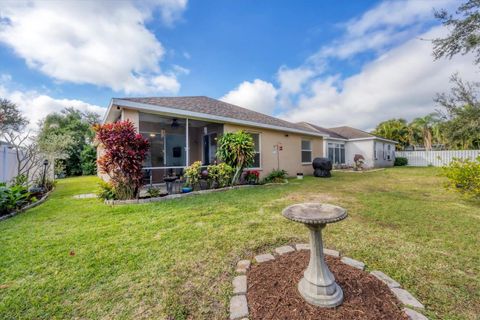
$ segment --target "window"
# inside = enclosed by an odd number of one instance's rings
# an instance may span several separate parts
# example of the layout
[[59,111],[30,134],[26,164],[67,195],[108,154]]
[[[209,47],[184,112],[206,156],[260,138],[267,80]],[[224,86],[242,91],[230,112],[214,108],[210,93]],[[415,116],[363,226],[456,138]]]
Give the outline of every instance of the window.
[[312,160],[312,154],[311,141],[307,140],[302,140],[301,143],[301,162],[304,163],[310,163]]
[[345,146],[344,144],[336,143],[328,143],[328,157],[332,164],[345,164]]
[[377,144],[374,140],[374,159],[377,160],[378,160],[377,149]]
[[383,142],[382,152],[383,160],[386,160],[386,146]]
[[251,168],[261,168],[261,164],[260,147],[260,134],[258,133],[249,133],[252,137],[254,142],[255,152],[253,163],[252,162]]
[[387,160],[391,161],[391,146],[389,143],[387,146]]

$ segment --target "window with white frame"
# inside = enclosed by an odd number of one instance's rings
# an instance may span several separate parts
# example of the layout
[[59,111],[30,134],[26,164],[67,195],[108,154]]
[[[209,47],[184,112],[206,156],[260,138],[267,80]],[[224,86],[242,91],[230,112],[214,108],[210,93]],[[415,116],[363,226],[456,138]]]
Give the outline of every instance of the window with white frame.
[[301,159],[302,163],[310,163],[312,160],[312,150],[311,141],[309,140],[302,140],[301,143]]
[[332,164],[345,164],[345,144],[339,143],[328,143],[328,157]]
[[383,160],[386,160],[387,158],[386,148],[386,144],[384,142],[382,145],[382,152]]
[[391,156],[391,152],[392,154],[391,150],[391,146],[389,143],[387,146],[387,160],[388,160],[390,161],[392,157]]
[[260,134],[258,133],[248,133],[252,136],[254,144],[255,150],[254,159],[252,164],[250,168],[261,168],[261,163],[260,144]]
[[374,159],[377,160],[378,160],[377,142],[375,140],[374,142]]

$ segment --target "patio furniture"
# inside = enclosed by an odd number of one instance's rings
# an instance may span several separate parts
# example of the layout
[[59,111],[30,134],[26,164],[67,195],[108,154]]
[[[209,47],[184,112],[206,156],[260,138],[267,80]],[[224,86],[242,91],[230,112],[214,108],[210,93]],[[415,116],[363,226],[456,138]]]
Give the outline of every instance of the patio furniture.
[[324,158],[318,157],[313,160],[312,165],[312,166],[314,170],[314,176],[317,177],[331,177],[332,163],[328,158]]
[[300,281],[298,285],[298,289],[301,295],[307,302],[320,307],[335,307],[339,305],[343,302],[343,292],[339,285],[335,282],[335,278],[328,268],[324,258],[322,235],[321,231],[328,224],[343,220],[348,216],[346,210],[340,207],[328,204],[314,203],[305,203],[292,205],[284,209],[282,213],[287,219],[304,224],[310,230],[310,260],[307,268],[304,273],[304,277]]

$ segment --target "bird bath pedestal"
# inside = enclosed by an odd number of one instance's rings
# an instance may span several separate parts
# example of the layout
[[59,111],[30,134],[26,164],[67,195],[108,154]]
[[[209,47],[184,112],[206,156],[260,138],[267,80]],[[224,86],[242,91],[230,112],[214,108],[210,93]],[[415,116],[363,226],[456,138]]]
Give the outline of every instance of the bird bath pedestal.
[[310,259],[309,264],[304,273],[304,277],[300,281],[298,285],[298,289],[303,298],[309,303],[321,307],[335,307],[339,305],[343,302],[343,292],[339,285],[335,282],[335,278],[326,265],[324,258],[322,236],[321,231],[328,223],[332,223],[343,220],[347,217],[347,213],[345,209],[334,205],[315,203],[305,203],[303,204],[296,204],[288,207],[283,210],[284,217],[293,221],[305,224],[310,231]]

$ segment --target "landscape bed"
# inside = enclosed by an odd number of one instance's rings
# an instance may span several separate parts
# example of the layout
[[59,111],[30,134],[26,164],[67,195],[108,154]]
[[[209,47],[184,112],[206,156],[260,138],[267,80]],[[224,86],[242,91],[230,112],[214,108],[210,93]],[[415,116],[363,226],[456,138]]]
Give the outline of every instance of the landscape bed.
[[424,315],[432,319],[475,319],[480,312],[480,267],[478,250],[480,207],[478,203],[462,199],[459,194],[443,189],[445,180],[436,168],[400,167],[359,176],[335,171],[330,179],[306,177],[302,180],[293,179],[287,184],[237,189],[155,203],[117,206],[106,206],[96,198],[74,199],[73,195],[95,193],[99,179],[95,177],[81,177],[61,180],[46,202],[22,214],[0,222],[0,318],[32,319],[71,318],[126,318],[223,319],[227,318],[236,261],[288,243],[306,242],[307,236],[304,227],[290,223],[281,215],[281,210],[290,204],[308,201],[326,202],[342,206],[348,210],[349,218],[342,223],[329,226],[324,235],[325,246],[366,263],[369,270],[381,270],[399,282],[425,305]]

